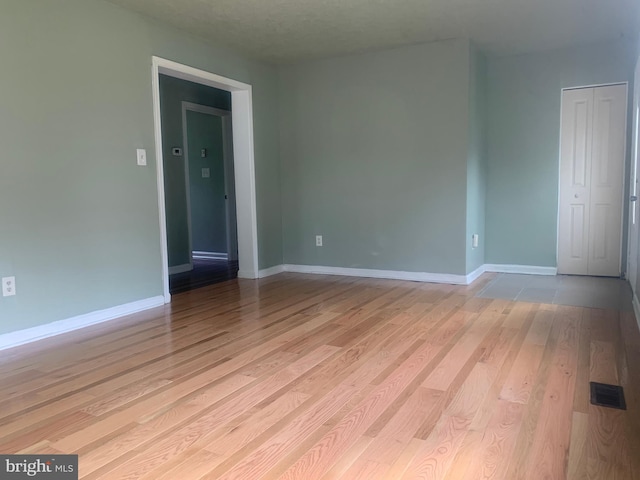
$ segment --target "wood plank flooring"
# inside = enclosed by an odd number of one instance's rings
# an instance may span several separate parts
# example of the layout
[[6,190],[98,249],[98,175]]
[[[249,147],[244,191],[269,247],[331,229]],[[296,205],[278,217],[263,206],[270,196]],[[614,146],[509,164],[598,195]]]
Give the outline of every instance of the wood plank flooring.
[[[171,305],[0,353],[0,453],[78,453],[82,479],[319,479],[524,479],[640,479],[640,334],[632,312],[479,298],[474,295],[493,278],[488,273],[470,287],[356,278],[283,274],[258,281],[235,280],[176,295]],[[622,384],[627,398],[627,412],[590,405],[589,381]]]

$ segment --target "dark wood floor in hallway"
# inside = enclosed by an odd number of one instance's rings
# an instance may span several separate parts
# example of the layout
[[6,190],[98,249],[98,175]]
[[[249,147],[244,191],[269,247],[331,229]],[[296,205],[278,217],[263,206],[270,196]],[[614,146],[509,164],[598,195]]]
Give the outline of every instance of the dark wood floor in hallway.
[[[640,479],[640,336],[633,312],[484,298],[475,295],[495,277],[487,273],[470,287],[397,281],[284,273],[261,280],[234,280],[176,295],[171,305],[0,353],[0,453],[79,453],[80,478],[87,479],[406,479]],[[628,411],[593,406],[589,403],[589,381],[620,384],[625,388]]]
[[169,280],[170,291],[172,295],[237,278],[238,268],[238,261],[233,261],[206,259],[193,259],[193,269],[189,271],[170,275]]

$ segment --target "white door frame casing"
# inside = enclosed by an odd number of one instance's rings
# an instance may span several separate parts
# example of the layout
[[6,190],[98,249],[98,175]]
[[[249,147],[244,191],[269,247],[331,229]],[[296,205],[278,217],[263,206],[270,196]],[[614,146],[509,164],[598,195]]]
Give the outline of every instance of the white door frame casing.
[[[626,198],[625,193],[626,171],[625,167],[627,159],[627,125],[626,123],[627,115],[625,114],[624,138],[622,190],[621,194],[622,198],[621,216],[620,255],[619,266],[620,274],[623,274],[623,267],[627,267],[628,263],[628,257],[625,265],[622,264],[624,231],[625,227],[625,217],[624,215]],[[562,165],[561,161],[562,155],[562,136],[563,112],[561,107],[560,117],[558,153],[558,197],[556,249],[556,265],[559,265],[560,241],[560,217],[561,201],[560,197],[562,185]],[[628,100],[628,91],[629,81],[623,81],[617,82],[567,87],[561,88],[560,95],[560,105],[562,105],[563,96],[565,91],[614,86],[625,86],[626,97]]]
[[[195,112],[220,117],[222,121],[222,147],[223,151],[225,196],[229,197],[229,164],[232,160],[231,152],[226,140],[230,132],[233,112],[191,102],[181,101],[182,115],[183,154],[185,173],[185,180],[187,211],[188,239],[189,251],[189,265],[193,267],[192,220],[190,186],[188,136],[187,111]],[[231,207],[230,197],[225,203],[225,217],[227,252],[227,256],[219,258],[232,259],[229,255],[232,243],[232,238],[230,224],[231,215],[229,211]]]
[[[639,196],[640,192],[637,187],[637,180],[640,173],[640,75],[640,56],[636,64],[634,76],[635,80],[634,85],[634,90],[632,98],[632,131],[631,158],[629,188],[629,196]],[[627,279],[632,287],[634,296],[637,288],[636,282],[640,258],[638,249],[640,233],[640,206],[637,200],[634,202],[629,202],[627,268]]]
[[158,57],[152,56],[152,86],[158,198],[163,288],[165,303],[170,303],[167,233],[165,205],[164,177],[159,78],[160,73],[173,77],[231,92],[232,98],[232,122],[238,241],[238,255],[239,267],[238,276],[244,278],[258,278],[258,251],[253,128],[252,91],[251,85]]

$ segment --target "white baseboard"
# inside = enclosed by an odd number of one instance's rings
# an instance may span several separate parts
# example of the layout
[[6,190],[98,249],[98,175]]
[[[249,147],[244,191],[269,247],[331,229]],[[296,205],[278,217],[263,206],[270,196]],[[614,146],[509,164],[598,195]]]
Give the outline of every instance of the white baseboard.
[[421,282],[463,285],[469,285],[486,272],[513,273],[541,275],[556,275],[556,268],[535,266],[490,264],[482,265],[472,272],[466,275],[399,271],[338,267],[287,264],[270,267],[259,271],[257,277],[247,272],[238,271],[238,278],[262,278],[284,272],[289,272],[310,274],[333,275],[415,281]]
[[434,273],[384,270],[353,268],[301,265],[284,264],[284,271],[290,272],[316,274],[348,276],[374,278],[415,281],[422,282],[467,285],[467,275],[446,274]]
[[635,292],[633,292],[633,296],[632,303],[635,316],[638,327],[640,331],[640,302]]
[[189,264],[181,264],[183,265],[171,266],[169,268],[169,274],[172,275],[176,274],[183,273],[193,270],[193,265]]
[[260,272],[256,271],[238,270],[237,275],[238,278],[245,279],[255,279],[259,278],[259,273]]
[[260,270],[258,273],[258,278],[263,278],[281,273],[285,271],[284,265],[277,265],[275,266]]
[[526,265],[493,264],[485,264],[484,268],[486,272],[507,273],[511,273],[535,275],[550,275],[552,276],[557,274],[557,267],[550,267]]
[[486,272],[485,265],[482,265],[472,272],[466,275],[466,285],[470,285],[471,284],[484,273]]
[[196,259],[201,259],[222,260],[228,260],[228,253],[215,252],[197,251],[192,251],[192,257]]
[[145,310],[161,306],[165,304],[165,300],[163,296],[157,296],[81,315],[26,329],[0,335],[0,350],[6,349],[69,332],[85,327],[115,319]]

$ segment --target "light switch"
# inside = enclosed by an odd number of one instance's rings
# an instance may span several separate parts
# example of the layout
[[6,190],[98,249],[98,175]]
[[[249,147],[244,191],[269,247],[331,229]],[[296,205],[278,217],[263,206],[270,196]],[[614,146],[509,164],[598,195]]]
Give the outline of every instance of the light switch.
[[210,178],[210,169],[208,168],[202,168],[202,178]]
[[144,149],[137,149],[137,165],[141,166],[145,166],[147,165],[146,154],[146,150]]

